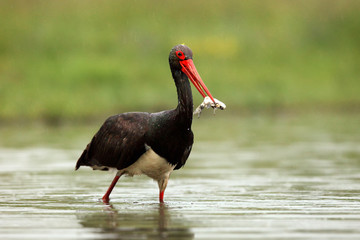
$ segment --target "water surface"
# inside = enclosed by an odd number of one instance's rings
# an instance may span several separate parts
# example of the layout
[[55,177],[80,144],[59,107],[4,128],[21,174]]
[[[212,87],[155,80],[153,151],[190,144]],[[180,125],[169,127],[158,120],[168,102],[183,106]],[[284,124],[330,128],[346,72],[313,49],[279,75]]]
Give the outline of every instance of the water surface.
[[252,117],[248,119],[224,118],[213,119],[205,117],[194,121],[196,140],[190,159],[184,168],[172,174],[165,195],[166,204],[158,204],[158,184],[144,176],[133,178],[123,177],[112,194],[110,205],[105,205],[99,200],[111,181],[115,173],[101,172],[83,168],[75,173],[74,165],[82,150],[98,127],[70,127],[45,130],[39,127],[2,128],[1,132],[9,141],[1,140],[0,159],[0,239],[209,239],[360,239],[360,133],[358,116],[315,116],[300,119],[293,117]]

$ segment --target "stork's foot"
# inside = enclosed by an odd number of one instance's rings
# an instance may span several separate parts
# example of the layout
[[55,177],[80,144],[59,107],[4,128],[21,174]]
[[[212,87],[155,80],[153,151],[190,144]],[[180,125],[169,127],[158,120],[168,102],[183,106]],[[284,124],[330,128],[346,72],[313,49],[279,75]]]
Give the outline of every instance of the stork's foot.
[[110,200],[108,196],[104,195],[101,200],[103,200],[101,201],[105,204],[109,204]]

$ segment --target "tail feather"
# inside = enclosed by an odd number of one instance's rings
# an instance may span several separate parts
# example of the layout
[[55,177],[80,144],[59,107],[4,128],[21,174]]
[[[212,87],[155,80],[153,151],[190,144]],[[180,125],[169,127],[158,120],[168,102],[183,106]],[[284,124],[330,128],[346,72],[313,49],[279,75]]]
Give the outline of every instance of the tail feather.
[[86,162],[88,149],[88,145],[87,147],[83,152],[79,159],[78,160],[76,164],[75,171],[79,169],[81,167],[79,166],[87,165]]

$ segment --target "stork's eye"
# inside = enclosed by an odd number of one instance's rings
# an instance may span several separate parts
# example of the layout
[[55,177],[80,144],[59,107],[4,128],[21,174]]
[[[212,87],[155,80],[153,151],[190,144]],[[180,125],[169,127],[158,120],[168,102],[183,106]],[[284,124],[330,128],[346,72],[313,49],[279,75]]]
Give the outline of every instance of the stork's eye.
[[177,57],[181,60],[184,60],[185,58],[185,56],[183,52],[179,50],[180,51],[176,51],[176,53]]

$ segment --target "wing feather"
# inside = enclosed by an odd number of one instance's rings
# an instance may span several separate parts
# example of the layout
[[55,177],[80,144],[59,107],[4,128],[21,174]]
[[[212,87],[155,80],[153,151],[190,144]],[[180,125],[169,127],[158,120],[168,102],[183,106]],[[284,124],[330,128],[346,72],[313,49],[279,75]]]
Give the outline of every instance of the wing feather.
[[76,169],[83,165],[99,168],[106,170],[109,168],[123,169],[129,166],[133,163],[146,151],[145,146],[145,134],[148,129],[149,115],[148,113],[125,113],[109,117],[104,123],[83,152],[76,165]]

